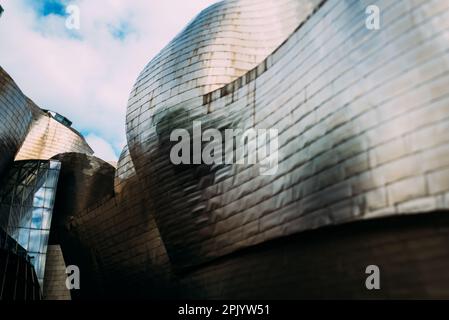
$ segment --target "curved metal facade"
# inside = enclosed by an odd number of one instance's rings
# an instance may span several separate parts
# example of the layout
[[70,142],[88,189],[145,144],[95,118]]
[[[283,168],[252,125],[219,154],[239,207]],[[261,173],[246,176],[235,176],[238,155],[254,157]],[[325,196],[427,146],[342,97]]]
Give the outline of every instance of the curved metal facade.
[[[139,77],[130,97],[127,118],[128,142],[131,157],[148,198],[148,214],[153,214],[174,267],[191,266],[272,239],[310,229],[362,219],[406,213],[431,211],[448,207],[444,197],[449,188],[443,177],[447,175],[448,143],[446,88],[448,61],[444,18],[448,11],[444,1],[407,5],[402,2],[374,2],[382,8],[383,28],[374,32],[365,28],[365,6],[358,1],[278,1],[271,3],[277,10],[265,10],[252,1],[224,1],[205,10],[146,67]],[[279,133],[279,170],[272,176],[260,176],[256,166],[227,165],[223,166],[173,165],[170,160],[170,133],[176,128],[191,128],[193,120],[200,120],[204,130],[235,128],[277,129]],[[271,36],[272,23],[262,23],[271,20],[286,23]],[[247,60],[231,59],[244,55],[245,51],[259,53]],[[288,37],[287,41],[264,60],[267,54]],[[303,22],[301,26],[289,37],[290,31]],[[240,29],[245,30],[237,36],[234,31]],[[431,7],[438,8],[431,12],[425,11]],[[256,43],[269,43],[259,48]],[[260,40],[266,34],[267,42]]]
[[[139,77],[130,96],[127,116],[128,146],[122,152],[114,179],[112,169],[98,160],[84,155],[62,155],[62,161],[68,164],[60,199],[61,221],[58,225],[65,233],[69,246],[61,245],[68,262],[83,265],[104,281],[105,296],[171,297],[228,298],[324,297],[328,294],[333,297],[365,297],[373,292],[361,291],[363,271],[367,264],[379,262],[391,286],[373,294],[377,297],[409,296],[449,296],[449,281],[445,274],[433,271],[447,269],[447,236],[449,228],[449,47],[448,38],[449,3],[443,0],[421,1],[370,1],[381,8],[383,25],[379,31],[365,29],[365,4],[359,0],[295,1],[274,1],[230,0],[218,3],[205,10],[153,60],[149,63]],[[174,165],[170,159],[171,142],[169,136],[173,129],[191,129],[193,120],[201,120],[203,130],[237,128],[276,129],[279,133],[278,171],[272,175],[260,175],[257,165]],[[411,280],[405,286],[401,286],[401,276]],[[95,287],[83,292],[94,293]]]
[[23,94],[10,76],[0,66],[0,116],[2,120],[0,128],[0,151],[3,155],[0,160],[0,176],[6,166],[11,164],[14,160],[47,160],[60,153],[71,152],[77,152],[92,155],[93,151],[82,136],[75,130],[55,120],[49,113],[42,110]]
[[132,159],[130,155],[128,146],[125,146],[119,158],[117,165],[117,169],[115,175],[114,184],[114,188],[116,193],[121,193],[126,184],[133,178],[136,178],[136,173]]
[[[96,244],[86,242],[83,235],[78,234],[71,225],[86,208],[96,206],[105,201],[111,200],[114,193],[113,186],[115,168],[108,163],[96,157],[78,153],[64,153],[51,158],[61,162],[61,169],[50,234],[49,244],[60,250],[64,259],[50,259],[49,263],[51,268],[57,271],[59,266],[65,261],[66,265],[77,265],[83,273],[83,289],[81,294],[85,292],[85,297],[96,298],[100,293],[101,275],[93,276],[97,262],[94,255],[96,248]],[[50,278],[44,282],[44,298],[51,298],[51,291],[45,291],[45,287],[64,287],[64,281],[56,278]],[[80,293],[71,290],[71,295],[75,300]],[[67,295],[63,290],[59,290],[62,298]]]
[[29,132],[24,142],[16,156],[15,160],[37,159],[46,160],[51,158],[57,154],[71,152],[76,152],[89,155],[93,155],[93,151],[82,136],[75,130],[55,120],[49,113],[45,112],[33,104],[32,109],[33,119],[31,123]]
[[[205,219],[196,207],[203,195],[196,184],[200,178],[194,170],[174,170],[169,163],[167,136],[171,129],[189,127],[193,119],[202,119],[211,111],[203,106],[204,95],[227,84],[243,75],[249,70],[257,66],[277,47],[318,7],[320,1],[298,1],[294,0],[266,1],[239,0],[220,2],[203,11],[155,58],[150,62],[138,78],[130,97],[127,116],[127,132],[130,154],[140,181],[144,184],[144,192],[148,194],[149,211],[155,210],[160,217],[156,216],[162,235],[166,232],[172,235],[183,233],[182,229],[176,230],[175,224],[180,224],[192,229],[189,235],[195,233],[195,238],[200,242],[204,239],[205,229],[186,216],[192,215],[201,220]],[[181,236],[170,237],[168,251],[173,261],[183,260],[192,263],[206,256],[195,257],[198,253],[182,244],[181,255],[176,248],[179,242],[183,242]],[[241,113],[236,117],[214,121],[220,128],[229,127],[238,124]],[[176,215],[177,222],[170,226],[163,220],[172,219],[172,215]]]
[[60,175],[60,181],[58,185],[58,193],[55,205],[55,212],[59,213],[56,218],[54,226],[63,227],[80,212],[94,205],[104,198],[110,198],[113,194],[113,185],[115,169],[112,165],[96,157],[80,153],[71,152],[57,155],[51,159],[61,162],[62,167]]
[[168,113],[177,112],[200,116],[205,112],[201,107],[203,95],[221,87],[241,76],[256,66],[288,37],[294,30],[315,8],[320,1],[316,0],[299,1],[295,0],[273,0],[267,1],[243,0],[221,1],[204,10],[165,48],[148,64],[139,76],[130,96],[126,120],[128,144],[134,163],[139,174],[147,175],[148,153],[153,147],[157,136],[156,127]]
[[[103,184],[104,188],[96,188],[92,191],[100,198],[98,190],[103,190],[107,193],[114,193],[114,197],[106,197],[82,211],[74,210],[68,213],[69,217],[61,225],[64,229],[65,239],[61,238],[61,247],[69,263],[86,266],[84,270],[90,277],[91,284],[95,284],[99,279],[103,280],[101,284],[83,289],[80,293],[82,298],[90,297],[95,298],[100,294],[104,297],[115,297],[118,291],[122,293],[118,296],[134,296],[158,298],[168,297],[175,292],[175,282],[169,279],[174,276],[170,273],[170,265],[168,257],[153,215],[148,209],[149,200],[143,190],[128,153],[126,146],[120,158],[115,176],[115,184],[111,181],[113,176],[109,176],[110,185]],[[58,196],[55,211],[58,212],[58,202],[62,213],[66,211],[65,196],[71,203],[73,195],[69,192],[63,192]],[[79,168],[69,165],[72,161],[68,159],[68,168],[67,177],[80,175]],[[62,186],[71,183],[69,178],[65,183],[63,171],[61,179]],[[99,179],[94,172],[90,180],[94,181]],[[74,184],[75,192],[78,185]],[[75,197],[80,194],[77,190]],[[90,182],[86,180],[88,187]]]
[[4,69],[0,67],[0,117],[1,121],[0,128],[0,153],[3,157],[0,157],[0,178],[2,175],[6,167],[11,164],[15,156],[26,136],[32,117],[31,111],[29,108],[30,101],[25,97],[10,76],[6,73]]
[[[66,125],[58,121],[49,112],[42,110],[23,94],[8,74],[0,67],[0,170],[0,227],[5,235],[15,240],[15,245],[11,247],[10,242],[4,241],[2,231],[1,248],[10,251],[11,261],[15,259],[13,255],[19,248],[34,267],[38,280],[32,290],[39,290],[39,283],[42,290],[45,269],[47,245],[49,235],[56,185],[59,173],[59,162],[50,158],[64,152],[78,152],[89,155],[94,153],[81,135],[69,126],[70,122],[66,120]],[[27,274],[18,274],[18,281],[23,278],[27,279]],[[9,286],[5,286],[0,296],[6,293]],[[21,271],[28,272],[28,266],[23,266]],[[28,275],[28,280],[35,276],[34,272]],[[18,300],[22,294],[18,292],[15,296]],[[27,298],[30,294],[25,294],[23,298]],[[112,178],[108,186],[112,186]],[[15,279],[7,279],[4,281],[12,281]],[[21,290],[20,284],[16,287]],[[17,263],[23,264],[19,259]],[[4,265],[9,268],[8,264]]]

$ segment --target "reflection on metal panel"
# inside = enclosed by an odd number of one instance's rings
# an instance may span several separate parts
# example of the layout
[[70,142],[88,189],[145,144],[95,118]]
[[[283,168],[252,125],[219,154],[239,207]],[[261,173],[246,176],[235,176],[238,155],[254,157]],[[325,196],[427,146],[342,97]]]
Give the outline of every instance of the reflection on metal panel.
[[[411,4],[398,1],[373,1],[381,8],[383,20],[392,22],[374,32],[365,28],[365,6],[359,1],[328,0],[271,55],[263,60],[269,49],[238,69],[239,59],[229,59],[230,54],[241,58],[243,45],[251,52],[260,52],[252,37],[242,32],[235,44],[232,31],[226,29],[233,14],[249,17],[243,28],[258,33],[261,24],[252,24],[260,14],[283,20],[284,14],[300,24],[318,2],[296,1],[291,5],[309,9],[287,11],[290,1],[275,2],[284,9],[270,10],[261,6],[251,10],[252,1],[226,1],[206,9],[147,66],[138,78],[130,97],[127,116],[128,144],[133,164],[148,198],[147,209],[154,217],[174,267],[191,266],[266,241],[310,229],[362,219],[389,215],[447,209],[448,175],[448,80],[449,66],[446,22],[449,14],[449,5],[443,0]],[[190,129],[194,120],[202,121],[203,129],[252,128],[277,129],[279,133],[279,169],[273,176],[260,176],[257,166],[233,165],[219,166],[197,165],[173,165],[170,159],[170,133],[177,128]],[[288,16],[290,12],[302,12],[303,16]],[[279,45],[287,36],[287,32],[281,40],[272,42]],[[231,25],[239,29],[238,18]]]
[[15,253],[23,248],[27,253],[36,270],[37,276],[41,285],[44,277],[46,253],[58,179],[61,166],[60,162],[55,160],[49,161],[22,161],[16,162],[3,181],[0,193],[0,227],[11,237],[16,240],[19,247],[15,248],[6,248]]
[[58,154],[68,152],[77,152],[92,155],[93,151],[82,136],[78,132],[62,123],[58,120],[52,117],[51,113],[45,112],[34,106],[32,110],[33,112],[33,119],[30,130],[24,142],[14,160],[20,160],[37,159],[46,160]]
[[117,193],[121,193],[126,182],[127,181],[136,176],[134,165],[130,156],[128,146],[125,146],[119,158],[116,171],[114,184],[115,192]]
[[98,158],[84,154],[78,153],[64,153],[51,158],[60,162],[62,167],[60,173],[57,198],[55,205],[55,214],[53,227],[62,228],[81,211],[96,204],[105,198],[110,198],[113,194],[113,185],[115,169],[108,163]]
[[[3,231],[0,243],[1,247],[29,261],[34,265],[41,288],[43,280],[46,260],[46,251],[50,230],[50,224],[55,197],[55,192],[61,164],[57,160],[45,161],[56,155],[67,152],[79,152],[82,157],[94,153],[81,135],[71,127],[71,122],[66,118],[56,113],[41,109],[23,94],[8,74],[0,67],[0,178],[4,178],[0,187],[0,226]],[[99,192],[91,192],[88,197],[83,198],[84,203],[78,198],[72,198],[80,207],[97,196]],[[108,189],[112,193],[113,173],[110,173]],[[84,190],[94,190],[99,186],[94,184],[91,189],[80,189]]]
[[272,0],[266,1],[244,0],[232,0],[216,3],[202,12],[145,67],[132,90],[128,105],[126,124],[129,149],[138,173],[146,176],[145,167],[148,163],[148,153],[157,135],[156,127],[169,112],[173,114],[177,110],[180,117],[192,117],[204,115],[205,111],[202,107],[203,95],[221,87],[241,76],[258,65],[295,30],[316,7],[321,0]]
[[31,160],[36,159],[47,160],[57,154],[67,152],[77,152],[92,155],[93,151],[82,136],[77,131],[70,127],[71,123],[68,119],[56,113],[42,110],[23,94],[9,75],[0,66],[0,119],[2,119],[0,126],[0,151],[3,155],[0,159],[0,177],[6,166],[11,164],[13,160]]
[[[75,265],[79,267],[82,273],[83,281],[82,290],[71,291],[72,296],[75,300],[80,294],[85,298],[97,298],[101,293],[101,280],[102,276],[98,274],[94,277],[93,272],[97,267],[98,262],[93,254],[97,246],[84,242],[85,235],[77,233],[71,225],[74,220],[79,217],[81,212],[91,206],[96,206],[105,201],[111,200],[114,194],[113,188],[115,169],[108,163],[96,157],[78,153],[63,153],[52,158],[61,162],[61,168],[51,228],[49,245],[59,245],[67,265]],[[60,287],[60,276],[45,281],[44,286],[55,287]],[[94,233],[99,232],[100,227],[98,224]],[[55,260],[53,259],[48,262],[54,266]],[[103,224],[110,224],[111,221]]]
[[12,163],[14,157],[24,140],[31,122],[32,116],[31,112],[28,106],[30,102],[22,93],[10,76],[6,73],[4,69],[0,67],[0,145],[0,154],[2,155],[0,158],[0,177],[4,172],[5,167]]
[[71,300],[70,290],[67,288],[66,283],[67,276],[66,271],[66,264],[64,260],[63,254],[59,245],[49,245],[47,251],[47,256],[45,272],[44,283],[42,290],[43,292],[43,298],[46,300]]

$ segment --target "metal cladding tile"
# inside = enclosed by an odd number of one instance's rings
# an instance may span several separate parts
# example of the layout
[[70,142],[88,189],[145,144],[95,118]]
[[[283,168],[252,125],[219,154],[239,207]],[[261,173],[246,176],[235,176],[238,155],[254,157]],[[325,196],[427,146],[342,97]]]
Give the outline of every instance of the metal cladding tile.
[[[435,17],[448,15],[448,7],[443,0],[434,0],[431,4],[376,1],[389,23],[373,33],[362,28],[364,8],[358,1],[329,0],[320,8],[321,1],[273,1],[229,0],[214,5],[204,11],[152,61],[146,67],[137,80],[129,101],[127,120],[128,147],[123,150],[115,177],[115,197],[80,214],[72,224],[82,239],[93,246],[104,264],[108,277],[125,268],[132,273],[167,275],[167,268],[193,266],[242,248],[301,231],[363,218],[402,213],[449,208],[449,186],[443,182],[448,165],[447,125],[441,121],[447,117],[447,42],[442,34],[449,20]],[[190,133],[193,120],[201,120],[203,128],[276,128],[279,132],[279,169],[272,177],[260,176],[258,166],[223,165],[173,165],[169,160],[170,147],[169,135],[175,128],[186,128]],[[0,116],[8,121],[2,121],[0,151],[14,156],[24,139],[32,120],[29,104],[17,88],[3,74],[0,78]],[[47,157],[62,150],[90,153],[83,141],[42,114],[34,113],[34,124],[20,154],[24,156]],[[42,138],[47,142],[43,148],[36,147],[36,141]],[[43,127],[50,129],[54,136],[45,136]],[[62,132],[64,139],[52,139]],[[319,7],[309,20],[304,19]]]
[[[169,243],[182,243],[181,249],[167,245],[168,251],[195,248],[201,248],[201,241],[205,241],[210,234],[206,232],[196,237],[195,233],[188,236],[186,241],[178,242],[168,236],[178,234],[174,229],[187,230],[179,224],[193,222],[192,218],[179,216],[186,214],[207,215],[209,211],[220,212],[222,219],[232,215],[235,222],[229,225],[222,223],[220,219],[209,219],[205,216],[200,217],[201,223],[217,224],[218,233],[238,227],[239,221],[249,221],[245,218],[245,209],[251,208],[262,201],[271,201],[268,211],[273,218],[269,221],[273,231],[266,235],[266,239],[290,233],[287,231],[280,234],[275,224],[282,224],[284,220],[279,220],[281,209],[285,206],[289,207],[288,216],[296,217],[295,209],[304,212],[319,209],[323,206],[337,203],[330,211],[318,211],[308,218],[301,219],[303,225],[293,230],[303,230],[326,224],[330,221],[345,221],[355,217],[353,207],[355,202],[350,199],[343,201],[352,195],[352,190],[357,191],[362,199],[366,197],[368,204],[367,209],[382,209],[376,206],[368,205],[376,199],[385,199],[385,191],[362,193],[381,185],[371,181],[354,180],[350,183],[338,184],[344,177],[362,173],[370,169],[370,161],[376,166],[404,157],[407,150],[383,143],[407,129],[405,117],[388,123],[393,116],[387,117],[385,113],[378,114],[373,109],[373,104],[368,101],[363,102],[363,95],[368,93],[368,90],[359,91],[354,76],[365,75],[365,85],[372,87],[377,83],[384,81],[386,76],[396,76],[399,81],[392,86],[385,88],[383,97],[399,94],[404,86],[402,79],[415,79],[419,69],[431,78],[439,71],[430,64],[420,64],[416,56],[403,55],[404,62],[388,73],[375,72],[367,73],[361,70],[370,71],[373,61],[389,60],[395,51],[370,52],[373,59],[365,63],[360,59],[358,63],[359,74],[353,74],[345,80],[339,82],[328,82],[325,71],[331,75],[333,64],[328,61],[337,61],[325,53],[330,52],[330,47],[317,41],[310,35],[300,35],[301,28],[266,63],[260,64],[255,71],[247,74],[244,81],[240,81],[240,86],[227,85],[220,91],[207,96],[207,109],[210,116],[198,113],[199,119],[210,127],[216,126],[221,121],[218,112],[222,112],[225,104],[229,115],[242,113],[241,108],[245,106],[245,112],[255,107],[257,124],[267,126],[275,124],[287,133],[282,137],[290,141],[289,135],[302,134],[306,139],[299,148],[292,144],[281,144],[281,156],[290,156],[287,167],[288,171],[280,170],[276,179],[265,181],[252,172],[246,170],[231,182],[229,174],[235,171],[233,166],[225,170],[206,172],[189,175],[195,179],[183,193],[176,190],[176,181],[181,176],[189,176],[184,173],[169,173],[173,170],[168,162],[160,168],[158,163],[153,163],[155,171],[142,171],[143,165],[137,164],[137,174],[146,181],[154,180],[145,177],[162,176],[164,183],[156,188],[150,188],[153,193],[149,198],[155,205],[158,224],[162,231],[162,238]],[[332,31],[319,24],[309,26],[309,31],[318,30],[333,41],[330,43],[338,48],[352,49],[353,56],[363,57],[367,47],[360,47],[360,43],[355,41],[342,46],[349,33],[343,27],[339,29],[340,37],[332,37]],[[303,43],[313,44],[309,48],[322,46],[318,60],[312,55],[303,57],[304,63],[293,62],[295,64],[287,69],[287,62],[291,60],[297,47],[302,47]],[[349,25],[358,14],[361,8],[351,3],[346,4],[348,12],[335,17],[337,25]],[[325,103],[328,109],[323,113],[324,102],[345,88],[348,93],[352,91],[359,96],[359,102],[348,105],[347,99],[333,99],[331,103]],[[301,201],[301,209],[290,203],[303,197],[303,187],[293,181],[301,181],[309,174],[319,174],[309,179],[309,187],[314,186],[308,193],[313,192],[313,195]],[[291,85],[291,74],[308,74],[303,72],[294,72],[306,68],[314,73],[303,91],[299,86],[304,84]],[[137,147],[139,143],[154,144],[153,140],[140,141],[130,136],[128,141],[132,141],[131,157],[139,162],[145,161],[146,156],[132,150],[146,150],[142,146]],[[382,176],[387,175],[392,183],[405,175],[400,166],[388,174],[389,166],[377,169]],[[376,130],[377,141],[370,139],[359,133],[378,126],[383,121],[385,126]],[[403,5],[398,4],[387,11],[388,17],[400,16],[405,9]],[[380,31],[375,35],[363,34],[379,41],[386,41],[392,37],[389,33]],[[306,106],[297,104],[311,98],[313,108],[318,108],[319,116],[314,112],[304,113]],[[337,6],[336,1],[330,1],[318,12],[333,12]],[[168,107],[159,108],[153,104],[153,117],[162,118],[157,114],[167,114]],[[313,171],[290,173],[289,170],[299,167],[304,162]],[[220,246],[226,253],[233,245],[228,238],[226,243],[218,244],[216,248],[220,256]],[[179,91],[170,91],[179,97],[168,99],[169,104],[180,103],[184,98]],[[173,263],[182,265],[194,264],[200,262],[180,260],[172,254]],[[406,77],[401,75],[412,63],[418,64],[417,69]],[[152,68],[150,63],[142,81],[138,80],[139,86],[145,81],[151,81],[152,77],[147,77]],[[129,114],[134,113],[137,107],[146,103],[143,99],[140,104],[130,103]],[[379,147],[369,152],[376,156],[374,161],[370,159],[367,152],[368,148],[379,144]],[[429,119],[431,113],[424,110],[418,119]],[[345,69],[336,64],[334,76],[338,76]],[[184,116],[183,127],[190,124],[194,118]],[[413,161],[409,163],[409,170],[416,171],[417,162]],[[158,162],[166,157],[166,152],[160,152],[156,158]],[[439,48],[448,48],[436,39],[432,41]],[[163,205],[158,201],[165,201],[176,204],[176,207]],[[133,123],[128,123],[129,133],[134,134]],[[226,72],[219,62],[215,71]],[[170,83],[167,78],[162,84],[165,88],[170,88]],[[338,10],[344,13],[345,5],[338,3]],[[281,191],[291,185],[296,186],[287,193]],[[263,75],[264,81],[257,81],[256,87],[253,80]],[[164,61],[164,52],[154,61]],[[286,121],[285,117],[290,113],[294,121]],[[216,54],[216,57],[226,59],[226,54]],[[238,126],[244,119],[235,121],[234,126]],[[159,125],[159,130],[168,130],[166,126]],[[399,34],[405,29],[391,29]],[[320,68],[319,60],[322,65],[327,65],[329,69]],[[212,204],[207,205],[207,199],[214,199]],[[165,210],[170,210],[174,212],[165,211],[157,212],[158,207]],[[245,118],[249,120],[253,117],[250,112]],[[220,201],[222,201],[225,210],[220,210]],[[196,110],[200,110],[198,105],[190,104]],[[283,169],[285,159],[279,159]],[[398,192],[392,186],[389,193]],[[434,52],[421,51],[429,56]],[[174,214],[174,218],[160,216]],[[426,139],[421,139],[419,145],[423,145]],[[189,171],[194,168],[186,166],[185,170]],[[165,173],[157,173],[156,170],[165,170]],[[176,46],[176,38],[170,46]],[[270,69],[276,70],[277,74],[272,74]],[[248,101],[244,104],[240,103],[242,99]],[[282,105],[282,109],[276,110],[278,105]],[[362,116],[353,118],[358,112]],[[322,127],[317,125],[324,120]],[[308,28],[307,22],[302,30]],[[295,90],[286,89],[297,86]],[[334,86],[335,83],[339,85],[341,89]],[[340,167],[343,161],[346,167]],[[207,196],[202,196],[206,189]],[[271,187],[263,188],[269,183]],[[330,189],[322,189],[329,185]],[[416,44],[411,43],[411,49]],[[380,101],[376,103],[381,108]],[[250,125],[249,121],[243,127]],[[194,71],[190,67],[187,71]],[[402,142],[399,146],[405,147]],[[251,186],[249,190],[245,185]],[[174,53],[169,50],[169,55]],[[188,114],[187,109],[183,114]],[[212,175],[213,179],[206,176]],[[194,233],[194,228],[189,228]],[[175,84],[180,82],[176,79]]]
[[[205,52],[213,52],[216,57],[217,61],[225,61],[230,58],[228,64],[232,67],[233,57],[239,52],[239,48],[246,48],[253,37],[255,47],[249,51],[253,52],[260,45],[262,50],[259,56],[254,59],[253,68],[285,39],[294,29],[310,12],[318,1],[308,1],[304,3],[288,0],[270,2],[267,9],[259,3],[246,0],[220,2],[210,10],[205,10],[150,63],[142,73],[136,84],[136,93],[140,86],[149,86],[154,80],[167,87],[178,85],[179,81],[167,76],[158,78],[157,70],[163,70],[167,68],[171,70],[178,70],[183,74],[190,71],[182,67],[182,62],[189,66],[188,60],[201,54],[199,48]],[[224,69],[214,66],[203,71],[204,76],[210,79],[209,85],[220,79],[214,79],[214,74],[219,70],[218,74],[227,75],[235,79],[248,70],[243,70],[239,73],[233,73],[233,68]],[[234,31],[242,29],[241,33],[238,37],[220,38],[220,33],[225,33],[228,29]],[[178,60],[175,53],[183,50],[186,46],[197,49],[187,51],[190,53]],[[277,38],[270,43],[263,41],[270,30],[276,31]],[[134,107],[130,105],[128,112],[129,114],[147,102],[143,101]],[[233,13],[241,17],[228,24],[227,20]],[[197,70],[201,72],[201,64],[193,64],[191,72]],[[225,49],[218,50],[217,44],[224,45],[229,48],[234,47],[232,51]],[[200,33],[205,31],[206,42],[198,46],[202,38]],[[244,40],[243,47],[235,44],[237,39]],[[212,25],[211,21],[221,21],[223,25]],[[257,17],[246,18],[249,12]],[[268,18],[272,18],[276,23],[269,23]],[[176,64],[172,64],[173,58],[176,58]],[[133,153],[133,145],[130,145],[131,153]],[[227,15],[223,20],[222,12]],[[179,95],[172,97],[180,100]],[[162,66],[156,70],[154,66]],[[166,100],[163,107],[167,108]],[[129,122],[127,130],[131,129]],[[225,41],[220,43],[216,39]],[[133,137],[128,136],[129,141]],[[228,70],[232,73],[227,74]],[[230,81],[226,80],[224,84]],[[208,93],[203,91],[202,94]]]
[[31,122],[29,131],[24,142],[15,157],[15,160],[39,159],[43,160],[47,160],[60,153],[73,152],[82,153],[88,155],[92,155],[93,151],[87,143],[82,135],[72,128],[65,125],[56,120],[48,112],[44,112],[32,103],[28,106],[32,108],[33,116],[33,121]]
[[[6,72],[3,68],[0,67],[0,117],[1,121],[0,126],[0,152],[2,156],[0,160],[0,177],[3,173],[5,167],[11,164],[18,150],[25,139],[27,133],[32,120],[32,115],[27,98],[23,94],[10,76]],[[15,97],[12,99],[8,97]]]

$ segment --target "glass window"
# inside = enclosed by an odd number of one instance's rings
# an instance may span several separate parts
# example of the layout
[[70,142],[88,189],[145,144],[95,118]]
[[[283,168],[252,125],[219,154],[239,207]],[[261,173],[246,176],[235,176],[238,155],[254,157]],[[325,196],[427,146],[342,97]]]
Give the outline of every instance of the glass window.
[[50,163],[49,168],[52,169],[56,169],[59,173],[59,171],[61,167],[61,163],[58,161],[50,160]]
[[32,207],[33,203],[34,192],[32,187],[28,188],[23,188],[21,197],[16,199],[15,200],[15,205],[20,205],[30,207]]
[[46,182],[45,181],[45,186],[50,187],[56,186],[58,178],[59,175],[57,171],[53,170],[51,171],[49,171]]
[[36,261],[36,257],[37,253],[29,252],[29,254],[30,262],[35,266]]
[[31,262],[35,267],[36,273],[40,282],[43,282],[45,267],[45,261],[48,242],[55,195],[61,165],[59,161],[52,160],[50,161],[19,161],[14,163],[14,166],[6,179],[7,183],[0,190],[0,227],[6,230],[9,237],[5,237],[3,244],[9,250],[16,252],[19,250],[29,257]]
[[42,229],[43,222],[42,209],[40,208],[34,208],[32,212],[32,215],[31,228],[38,229]]
[[28,249],[29,235],[29,229],[21,228],[19,230],[19,234],[18,241],[19,245],[23,247],[26,251]]
[[44,206],[45,190],[44,188],[40,188],[36,193],[33,200],[33,207],[42,207]]
[[35,268],[38,270],[36,271],[38,279],[43,279],[44,277],[45,266],[46,258],[46,254],[40,254],[38,255],[39,263],[39,268]]
[[31,207],[22,207],[21,210],[21,215],[20,220],[18,226],[21,227],[25,228],[29,228],[31,227],[33,212],[33,208]]
[[0,207],[0,227],[4,229],[6,229],[8,225],[9,218],[10,212],[10,207],[9,205],[1,204]]
[[49,235],[49,231],[41,231],[41,238],[39,252],[41,253],[45,253],[47,252],[47,248]]
[[52,210],[50,209],[44,208],[42,212],[42,229],[47,229],[49,230],[51,226]]
[[[9,193],[2,196],[0,200],[1,200],[2,204],[8,205],[12,204],[13,193],[11,192],[9,192]],[[9,186],[6,186],[5,188],[6,190],[12,187]]]
[[44,206],[46,208],[53,208],[54,190],[50,188],[45,188]]
[[30,235],[28,249],[29,252],[39,252],[40,247],[41,233],[43,231],[39,230],[36,230],[30,229]]

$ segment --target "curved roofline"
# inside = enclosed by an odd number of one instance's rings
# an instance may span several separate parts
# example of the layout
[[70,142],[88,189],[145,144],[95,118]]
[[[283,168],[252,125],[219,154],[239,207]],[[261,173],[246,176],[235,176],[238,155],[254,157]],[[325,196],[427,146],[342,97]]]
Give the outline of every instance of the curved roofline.
[[291,38],[323,5],[328,1],[326,0],[322,0],[310,13],[277,48],[276,48],[259,64],[241,76],[225,85],[208,93],[203,95],[203,106],[211,103],[238,90],[256,79],[270,68],[272,64],[271,61],[273,57]]
[[51,113],[52,112],[53,112],[63,117],[72,123],[71,120],[70,120],[63,115],[58,112],[49,109],[45,109],[38,107],[44,114],[51,117],[51,118],[59,123],[69,129],[74,133],[78,135],[79,137],[83,139],[84,143],[85,141],[86,143],[92,151],[93,152],[92,148],[90,146],[86,141],[84,135],[83,135],[77,130],[71,126],[69,126],[57,120]]

